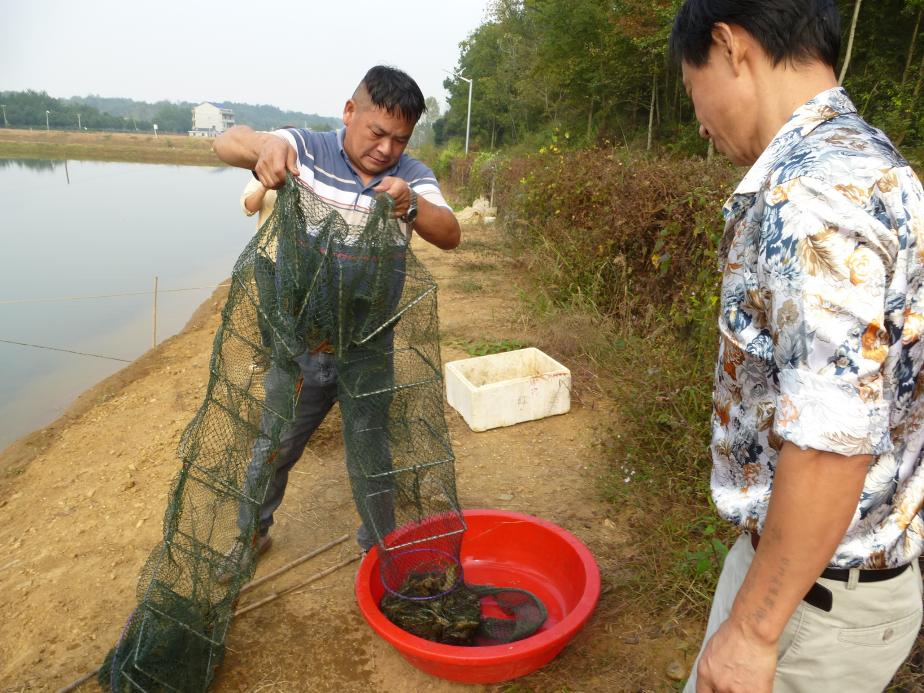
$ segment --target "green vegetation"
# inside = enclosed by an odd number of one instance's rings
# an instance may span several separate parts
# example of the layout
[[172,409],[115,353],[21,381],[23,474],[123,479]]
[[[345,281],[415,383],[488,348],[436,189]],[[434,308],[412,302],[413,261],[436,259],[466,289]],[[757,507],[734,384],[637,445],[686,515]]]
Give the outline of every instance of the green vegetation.
[[466,279],[459,280],[453,283],[453,288],[464,293],[476,293],[482,291],[484,288],[483,284],[471,278],[464,278]]
[[0,93],[0,100],[4,105],[4,116],[0,118],[0,122],[4,127],[19,128],[35,128],[70,129],[77,130],[79,121],[81,127],[90,130],[119,130],[126,131],[140,128],[149,132],[152,128],[151,122],[134,120],[102,112],[94,107],[84,104],[71,103],[67,101],[50,97],[47,93],[31,91],[20,92],[6,91]]
[[[46,128],[46,110],[49,111],[47,124],[51,129],[74,130],[78,129],[78,113],[80,126],[88,130],[136,131],[150,132],[156,122],[160,132],[186,133],[192,126],[191,109],[199,103],[161,101],[150,103],[123,98],[107,98],[95,95],[65,99],[53,98],[45,92],[27,91],[0,91],[0,102],[5,105],[6,123],[0,115],[0,125],[12,128]],[[294,111],[286,111],[270,105],[257,105],[233,102],[224,102],[218,105],[234,110],[236,123],[248,125],[259,130],[274,129],[285,125],[304,126],[317,130],[328,130],[339,126],[341,119]]]
[[507,339],[494,340],[482,339],[476,340],[459,340],[454,343],[464,350],[470,356],[474,357],[500,353],[525,348],[529,346],[527,343],[517,340]]
[[611,374],[603,388],[617,404],[621,419],[598,440],[610,464],[601,492],[630,519],[637,552],[633,564],[624,566],[616,585],[650,605],[701,616],[721,565],[731,528],[715,519],[708,496],[711,385],[717,339],[715,328],[719,277],[716,251],[721,224],[720,208],[737,174],[728,164],[671,156],[652,158],[609,148],[551,152],[507,159],[496,175],[496,194],[504,225],[536,286],[523,296],[544,326],[544,346],[556,354],[582,356],[594,363],[599,374]]
[[[697,138],[693,108],[685,95],[678,69],[667,60],[667,43],[672,19],[682,0],[617,0],[605,4],[595,0],[494,0],[485,23],[476,29],[462,45],[457,71],[474,79],[470,148],[490,151],[502,146],[550,145],[552,132],[559,132],[559,149],[607,141],[644,148],[655,147],[705,155],[707,145]],[[924,147],[924,42],[920,35],[924,28],[922,0],[879,0],[862,4],[844,84],[863,114],[907,149]],[[468,93],[468,83],[451,77],[444,82],[450,93],[450,111],[433,126],[437,144],[464,141]],[[845,50],[856,0],[838,0],[843,21]]]

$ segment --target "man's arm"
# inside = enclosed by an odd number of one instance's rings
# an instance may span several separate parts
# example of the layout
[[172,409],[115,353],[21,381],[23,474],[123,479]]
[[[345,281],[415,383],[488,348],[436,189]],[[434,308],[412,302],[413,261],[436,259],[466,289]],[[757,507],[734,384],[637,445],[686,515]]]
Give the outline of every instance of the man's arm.
[[260,183],[259,183],[255,189],[244,198],[243,205],[246,211],[251,215],[260,211],[268,189]]
[[856,509],[871,459],[871,455],[843,456],[834,453],[804,450],[786,441],[779,455],[767,516],[757,553],[733,605],[730,617],[707,643],[697,670],[697,692],[727,692],[770,693],[776,667],[778,642],[787,622],[804,596],[829,562],[848,527]]
[[[461,231],[459,223],[452,211],[447,208],[432,203],[418,194],[418,214],[413,226],[414,230],[426,241],[444,250],[449,250],[458,246],[461,239]],[[385,177],[373,191],[387,193],[395,200],[394,217],[401,217],[407,212],[410,202],[410,186],[404,179],[396,177]]]
[[423,239],[444,250],[449,250],[457,247],[461,240],[461,230],[458,221],[450,209],[432,203],[418,195],[418,215],[413,228]]
[[270,189],[276,189],[284,185],[286,172],[298,177],[297,156],[296,151],[284,140],[270,133],[256,132],[247,126],[239,125],[231,128],[220,135],[215,141],[213,148],[219,158],[227,164],[254,171],[263,186]]

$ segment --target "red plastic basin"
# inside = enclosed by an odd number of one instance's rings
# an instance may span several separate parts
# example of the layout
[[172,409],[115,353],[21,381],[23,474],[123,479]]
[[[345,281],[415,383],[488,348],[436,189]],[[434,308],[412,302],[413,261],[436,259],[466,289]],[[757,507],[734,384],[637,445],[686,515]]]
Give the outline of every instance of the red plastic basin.
[[525,514],[495,510],[465,510],[464,515],[467,525],[461,549],[461,558],[466,583],[525,589],[536,595],[548,609],[548,619],[538,632],[526,639],[508,644],[479,647],[465,647],[439,644],[412,635],[392,624],[380,611],[379,603],[383,595],[378,552],[374,549],[365,556],[356,577],[356,595],[361,612],[376,633],[396,648],[405,659],[424,672],[441,678],[467,683],[496,683],[520,677],[542,667],[554,658],[588,620],[597,602],[600,591],[599,570],[592,555],[585,545],[569,532],[547,521]]

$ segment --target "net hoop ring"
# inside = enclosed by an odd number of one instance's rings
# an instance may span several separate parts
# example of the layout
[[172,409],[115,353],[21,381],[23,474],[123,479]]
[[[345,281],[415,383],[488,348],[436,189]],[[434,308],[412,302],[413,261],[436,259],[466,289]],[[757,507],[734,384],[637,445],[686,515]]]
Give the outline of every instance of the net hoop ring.
[[[430,548],[416,548],[397,551],[383,551],[385,557],[380,566],[380,575],[382,584],[386,591],[396,597],[410,601],[422,602],[435,600],[444,597],[458,589],[463,583],[462,565],[458,557],[442,550]],[[402,594],[400,589],[396,589],[390,585],[386,573],[396,560],[406,559],[417,554],[419,558],[424,558],[421,554],[433,556],[437,559],[426,562],[437,563],[444,566],[457,566],[457,578],[451,587],[445,591],[436,595],[423,597],[412,597]],[[419,560],[415,563],[423,563],[425,560]]]

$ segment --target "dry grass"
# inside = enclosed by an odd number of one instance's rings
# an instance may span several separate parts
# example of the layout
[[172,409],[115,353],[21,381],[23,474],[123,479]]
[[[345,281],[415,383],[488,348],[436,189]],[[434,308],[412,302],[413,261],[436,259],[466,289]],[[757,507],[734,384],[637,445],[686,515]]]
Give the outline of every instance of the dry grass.
[[153,134],[94,132],[27,130],[0,128],[0,158],[13,158],[59,160],[88,160],[218,166],[223,165],[212,150],[213,139],[173,135],[160,135],[155,139]]

